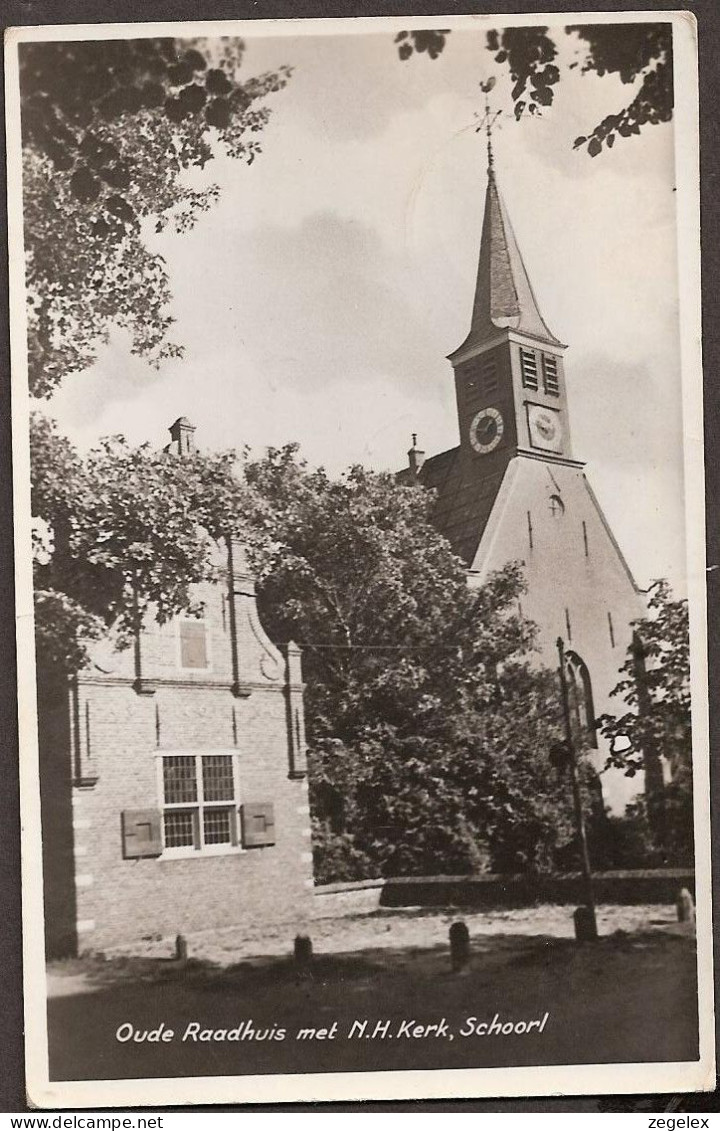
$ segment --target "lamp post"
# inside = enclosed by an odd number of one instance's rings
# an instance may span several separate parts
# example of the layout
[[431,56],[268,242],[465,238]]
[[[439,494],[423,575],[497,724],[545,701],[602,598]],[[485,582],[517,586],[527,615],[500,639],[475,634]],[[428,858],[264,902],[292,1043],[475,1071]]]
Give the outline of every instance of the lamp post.
[[598,938],[594,893],[578,774],[577,758],[571,724],[564,645],[562,638],[558,636],[557,643],[565,736],[573,799],[576,828],[580,845],[584,895],[584,906],[575,912],[575,930],[578,941],[592,941]]

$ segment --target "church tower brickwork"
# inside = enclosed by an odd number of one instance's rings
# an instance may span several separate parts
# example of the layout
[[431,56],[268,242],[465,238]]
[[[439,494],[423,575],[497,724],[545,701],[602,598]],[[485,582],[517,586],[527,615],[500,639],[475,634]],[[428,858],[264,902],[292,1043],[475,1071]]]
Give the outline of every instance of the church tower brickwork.
[[[458,447],[426,459],[413,443],[409,467],[399,478],[436,490],[433,521],[467,565],[470,585],[477,585],[511,561],[522,562],[527,591],[521,599],[522,613],[538,625],[538,644],[542,661],[552,667],[557,663],[556,640],[562,636],[586,717],[588,745],[596,748],[598,770],[606,763],[602,740],[591,725],[595,717],[621,705],[610,697],[631,639],[631,623],[645,613],[645,604],[572,447],[564,358],[566,347],[553,333],[543,318],[499,189],[491,157],[489,167],[477,277],[469,334],[450,356],[455,382],[460,440]],[[605,802],[619,812],[640,785],[616,774],[604,774]]]

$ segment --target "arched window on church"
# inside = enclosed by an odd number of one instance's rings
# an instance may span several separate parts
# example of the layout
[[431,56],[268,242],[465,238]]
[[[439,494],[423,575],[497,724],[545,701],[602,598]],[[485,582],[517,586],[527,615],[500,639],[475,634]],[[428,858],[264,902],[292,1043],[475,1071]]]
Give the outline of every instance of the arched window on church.
[[560,495],[556,493],[550,495],[549,500],[549,506],[550,512],[554,518],[560,518],[565,512],[565,505]]
[[576,740],[582,744],[597,748],[597,737],[595,723],[595,716],[590,675],[586,663],[573,651],[566,651],[565,657],[568,698],[571,722]]

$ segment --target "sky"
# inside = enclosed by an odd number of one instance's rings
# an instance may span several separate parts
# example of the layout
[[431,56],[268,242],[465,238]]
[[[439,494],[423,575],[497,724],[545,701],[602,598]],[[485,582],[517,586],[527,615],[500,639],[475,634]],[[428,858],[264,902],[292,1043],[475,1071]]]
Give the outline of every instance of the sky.
[[[246,76],[287,63],[295,69],[287,89],[272,97],[273,116],[262,137],[263,153],[251,167],[221,156],[209,164],[198,183],[218,183],[221,201],[187,234],[152,236],[152,247],[166,257],[173,295],[173,340],[185,345],[185,356],[155,370],[131,355],[129,340],[115,332],[91,369],[69,377],[47,406],[64,431],[84,450],[104,435],[122,433],[132,442],[166,443],[168,426],[181,414],[191,418],[200,447],[263,449],[297,440],[308,461],[338,473],[353,462],[388,471],[403,467],[413,431],[429,456],[458,443],[452,369],[446,358],[469,330],[486,182],[486,153],[475,115],[483,108],[478,83],[495,73],[494,107],[503,111],[494,142],[497,179],[543,315],[552,332],[567,344],[566,369],[573,444],[640,586],[666,575],[679,594],[686,590],[673,124],[653,126],[592,160],[571,142],[631,99],[634,91],[615,78],[564,72],[552,109],[518,122],[511,116],[510,82],[485,49],[485,27],[453,31],[441,57],[399,61],[392,31],[379,21],[374,33],[247,38]],[[556,28],[562,61],[572,62],[577,42]]]

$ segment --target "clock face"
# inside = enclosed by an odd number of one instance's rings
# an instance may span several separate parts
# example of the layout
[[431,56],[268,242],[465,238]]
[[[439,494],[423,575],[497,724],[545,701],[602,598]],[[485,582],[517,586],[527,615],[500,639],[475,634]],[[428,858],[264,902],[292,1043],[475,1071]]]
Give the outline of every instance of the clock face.
[[552,452],[560,452],[562,444],[562,434],[560,418],[557,412],[539,405],[528,405],[528,423],[531,443],[533,447]]
[[469,429],[469,439],[474,450],[480,454],[485,454],[490,452],[498,446],[504,433],[504,422],[500,410],[490,407],[480,411],[474,416]]

